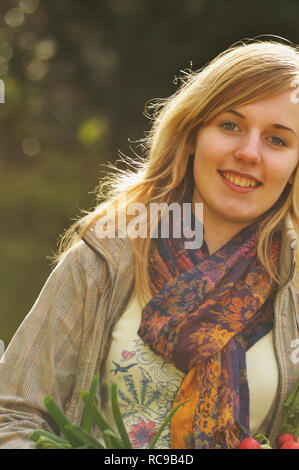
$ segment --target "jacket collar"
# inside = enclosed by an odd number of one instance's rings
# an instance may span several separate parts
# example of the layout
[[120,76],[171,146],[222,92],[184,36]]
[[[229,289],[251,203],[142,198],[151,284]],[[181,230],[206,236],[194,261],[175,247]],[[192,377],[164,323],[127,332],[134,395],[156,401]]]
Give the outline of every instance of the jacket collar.
[[[82,238],[92,249],[102,256],[115,268],[119,265],[121,252],[131,247],[131,243],[129,237],[118,237],[106,238],[108,237],[99,238],[98,234],[96,231],[96,222],[94,222],[85,232]],[[297,236],[291,216],[287,214],[283,227],[282,233],[280,258],[279,267],[279,274],[284,286],[287,286],[291,281],[294,275],[296,262]],[[75,231],[79,232],[79,226]]]
[[[121,253],[130,249],[131,245],[130,238],[123,235],[122,237],[116,236],[110,238],[106,237],[100,237],[96,229],[96,220],[88,228],[84,233],[81,239],[96,252],[102,256],[111,267],[116,269],[119,265],[121,256]],[[81,226],[76,226],[76,232],[78,233]]]

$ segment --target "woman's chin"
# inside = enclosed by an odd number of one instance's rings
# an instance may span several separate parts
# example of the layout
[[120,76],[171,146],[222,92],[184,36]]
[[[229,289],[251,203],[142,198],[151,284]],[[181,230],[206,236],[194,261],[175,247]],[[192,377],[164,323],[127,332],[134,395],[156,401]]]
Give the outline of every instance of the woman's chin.
[[[218,226],[230,224],[235,225],[244,226],[248,225],[258,219],[260,215],[259,213],[254,214],[250,213],[244,213],[244,211],[238,210],[234,208],[227,209],[229,210],[218,212],[213,218],[217,223]],[[203,214],[203,224],[205,221],[205,216],[209,218],[211,217],[204,211]]]

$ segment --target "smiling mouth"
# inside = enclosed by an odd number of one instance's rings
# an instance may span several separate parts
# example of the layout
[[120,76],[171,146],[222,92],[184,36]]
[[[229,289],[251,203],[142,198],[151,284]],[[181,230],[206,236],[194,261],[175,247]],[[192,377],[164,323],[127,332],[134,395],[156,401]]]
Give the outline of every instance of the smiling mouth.
[[219,173],[227,180],[237,186],[244,188],[253,188],[262,184],[256,180],[252,178],[238,175],[237,174],[230,171],[224,171],[218,170]]

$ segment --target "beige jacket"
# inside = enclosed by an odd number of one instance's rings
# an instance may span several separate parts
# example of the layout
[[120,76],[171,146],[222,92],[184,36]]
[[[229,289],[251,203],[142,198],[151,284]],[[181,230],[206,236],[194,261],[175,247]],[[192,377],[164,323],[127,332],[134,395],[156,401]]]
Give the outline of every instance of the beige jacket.
[[[65,412],[71,422],[81,424],[84,406],[78,392],[89,389],[93,377],[100,372],[109,348],[112,328],[125,309],[134,288],[133,257],[129,239],[117,238],[97,239],[93,226],[88,229],[83,238],[58,264],[51,273],[32,308],[18,329],[0,361],[0,448],[34,448],[35,443],[27,438],[35,428],[43,428],[52,432],[58,430],[42,403],[46,396],[51,396]],[[299,378],[299,353],[297,359],[293,341],[299,337],[299,297],[291,284],[294,272],[297,241],[292,222],[287,219],[282,242],[280,272],[284,285],[276,294],[274,310],[274,344],[279,373],[279,383],[276,400],[261,429],[274,442],[280,432],[282,421],[282,404],[287,394]]]

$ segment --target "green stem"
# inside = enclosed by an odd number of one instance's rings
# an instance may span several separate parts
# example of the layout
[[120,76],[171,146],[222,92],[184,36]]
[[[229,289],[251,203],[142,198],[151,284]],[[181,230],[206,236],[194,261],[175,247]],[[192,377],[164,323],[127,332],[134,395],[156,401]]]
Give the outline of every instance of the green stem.
[[186,400],[186,401],[181,403],[174,408],[171,412],[165,419],[155,435],[151,444],[149,447],[149,449],[153,449],[155,446],[157,442],[163,431],[170,421],[173,416],[179,408],[189,401],[190,400]]
[[[113,434],[113,430],[112,428],[107,422],[103,416],[98,409],[94,401],[91,404],[91,411],[92,419],[93,419],[100,430],[102,432],[104,440],[105,441],[105,437],[103,433],[107,430],[110,430]],[[89,403],[89,392],[81,392],[81,396],[83,400],[85,403]],[[114,447],[112,448],[119,448],[119,443],[111,434],[110,439]],[[105,442],[106,446],[107,446],[107,443]]]
[[96,391],[99,379],[99,376],[95,376],[92,381],[89,392],[84,392],[84,391],[80,393],[81,397],[82,397],[85,393],[88,399],[85,402],[85,409],[83,419],[83,427],[86,431],[90,433],[91,432],[92,422],[92,404],[94,400],[96,395]]
[[79,443],[76,447],[82,446],[83,445],[87,445],[91,447],[91,448],[100,449],[104,449],[104,446],[98,441],[94,438],[86,431],[84,429],[77,425],[71,424],[67,424],[66,427],[67,431],[71,434],[73,439],[76,439]]
[[117,398],[117,387],[116,382],[112,384],[111,394],[111,398],[112,408],[114,419],[120,435],[123,442],[124,449],[132,449],[132,445],[126,430],[121,414]]
[[72,424],[70,422],[62,411],[51,397],[46,397],[44,400],[45,407],[46,407],[49,413],[61,429],[63,433],[66,438],[71,444],[73,447],[77,447],[80,443],[72,434],[68,432],[68,430],[67,426]]
[[37,441],[37,445],[41,446],[42,449],[72,449],[72,446],[68,443],[67,445],[65,444],[58,443],[58,442],[45,436],[40,436],[39,440]]
[[35,442],[36,442],[41,438],[39,437],[43,436],[52,440],[56,442],[61,445],[69,445],[70,443],[66,440],[60,437],[55,434],[53,434],[44,430],[36,430],[28,437]]

